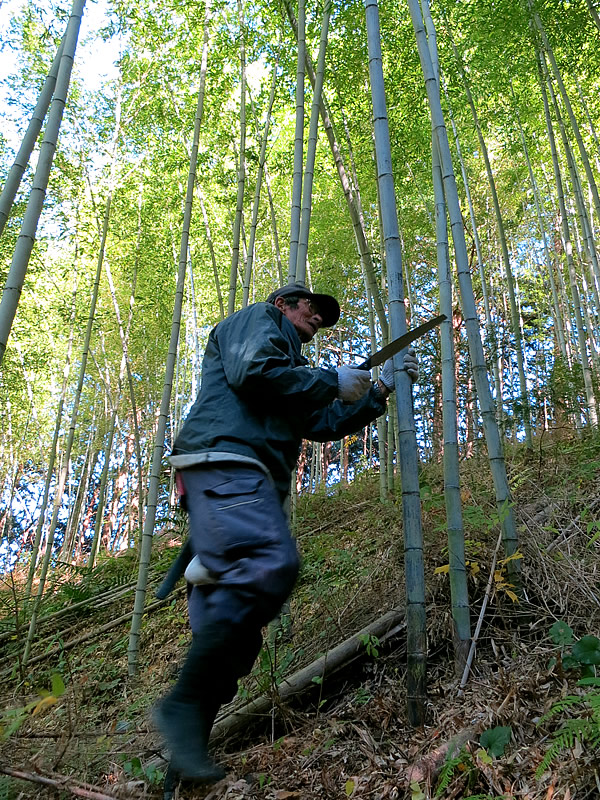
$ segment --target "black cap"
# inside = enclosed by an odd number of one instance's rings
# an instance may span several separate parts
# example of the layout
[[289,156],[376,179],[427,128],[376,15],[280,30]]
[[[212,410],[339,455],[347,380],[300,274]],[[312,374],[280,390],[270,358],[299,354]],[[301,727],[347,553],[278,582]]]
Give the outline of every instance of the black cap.
[[266,302],[273,304],[278,297],[291,297],[308,298],[318,306],[319,312],[323,320],[323,327],[329,327],[334,325],[338,321],[340,314],[340,307],[338,302],[333,296],[325,294],[313,293],[305,287],[299,284],[289,284],[274,291],[266,298]]

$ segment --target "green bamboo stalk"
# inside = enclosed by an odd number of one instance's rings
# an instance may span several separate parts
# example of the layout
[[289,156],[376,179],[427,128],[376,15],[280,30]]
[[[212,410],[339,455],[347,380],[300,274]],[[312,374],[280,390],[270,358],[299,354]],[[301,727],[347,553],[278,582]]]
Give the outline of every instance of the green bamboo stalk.
[[88,443],[78,484],[75,500],[68,521],[62,546],[60,551],[59,560],[67,563],[71,560],[82,512],[84,500],[89,487],[89,482],[98,454],[98,450],[93,455],[93,446],[95,435],[95,425],[94,425],[88,438]]
[[[398,432],[400,444],[398,455],[402,488],[407,616],[407,708],[409,720],[413,725],[424,724],[425,716],[427,643],[425,605],[425,585],[419,480],[419,463],[412,403],[412,385],[408,374],[401,369],[403,353],[394,358]],[[370,74],[377,167],[377,176],[384,236],[389,297],[390,330],[393,338],[400,336],[407,330],[403,292],[401,244],[398,224],[383,73],[378,4],[376,0],[365,0]]]
[[[386,430],[385,413],[376,419],[378,438],[379,483],[380,493],[380,502],[385,502],[387,498],[387,468],[385,454]],[[377,340],[375,326],[375,316],[372,300],[362,258],[361,264],[367,300],[368,316],[371,346],[371,352],[375,352],[377,348]],[[374,368],[373,375],[375,380],[378,376],[378,368]]]
[[241,0],[237,1],[240,32],[240,71],[241,75],[240,94],[240,141],[238,171],[238,182],[236,208],[233,230],[232,245],[232,256],[230,274],[228,305],[228,316],[235,311],[235,302],[238,274],[238,267],[240,259],[240,243],[243,215],[243,207],[245,187],[245,161],[246,139],[246,64],[244,22],[244,12]]
[[267,190],[273,239],[272,244],[274,255],[274,260],[277,266],[277,274],[279,285],[284,285],[283,268],[279,243],[279,237],[278,233],[277,220],[267,164],[265,162],[264,169],[265,185]]
[[[131,371],[129,362],[128,341],[132,317],[133,304],[131,303],[128,323],[126,332],[123,327],[114,284],[109,263],[106,259],[104,264],[120,336],[122,348],[122,353],[117,388],[115,395],[108,433],[108,439],[104,451],[104,462],[101,476],[94,531],[87,567],[88,571],[92,572],[95,563],[104,513],[104,502],[110,464],[119,404],[125,372],[127,374],[133,413],[136,414],[136,408]],[[136,445],[137,458],[141,459],[138,430]],[[132,300],[135,295],[136,272],[134,278],[132,289]],[[107,385],[107,397],[110,403],[109,389]],[[138,466],[138,476],[140,475]]]
[[507,239],[494,176],[492,170],[487,147],[467,77],[464,70],[461,57],[450,34],[448,34],[475,126],[490,188],[497,228],[509,300],[510,316],[514,350],[517,362],[517,369],[519,384],[520,403],[523,410],[523,423],[525,434],[525,442],[527,450],[531,452],[533,448],[529,394],[524,366],[523,346],[520,332],[513,274],[508,251]]
[[590,190],[592,194],[598,223],[600,223],[600,197],[597,185],[578,123],[576,118],[563,80],[551,46],[546,34],[540,17],[533,7],[532,0],[527,0],[532,18],[541,38],[544,48],[551,66],[552,72],[558,85],[561,97],[565,106],[578,147]]
[[[160,408],[155,434],[147,500],[147,508],[141,540],[139,566],[128,648],[128,669],[130,676],[137,673],[139,658],[139,641],[144,611],[154,527],[155,523],[161,467],[164,453],[164,441],[169,410],[181,322],[190,226],[191,221],[199,142],[204,102],[204,87],[202,86],[198,96],[184,210],[178,269],[170,336]],[[210,0],[207,0],[205,23],[208,25]]]
[[261,146],[254,198],[252,210],[250,232],[247,257],[243,285],[243,298],[242,305],[247,307],[249,300],[249,291],[253,265],[256,233],[264,167],[266,159],[266,154],[271,115],[274,101],[277,83],[277,74],[278,60],[276,59],[273,69],[273,77],[267,109],[264,131]]
[[[80,363],[79,375],[72,408],[69,429],[63,455],[63,463],[60,469],[55,490],[53,510],[46,541],[46,548],[39,578],[38,590],[34,602],[23,657],[23,664],[27,664],[36,629],[38,616],[52,553],[53,545],[64,488],[66,484],[74,439],[81,396],[83,389],[97,302],[111,207],[112,193],[109,193],[106,204],[98,257],[82,353]],[[119,128],[119,122],[117,121],[113,142],[115,146]],[[113,153],[113,168],[115,163]]]
[[501,361],[495,326],[492,319],[487,277],[485,273],[481,242],[474,209],[466,166],[463,158],[457,129],[452,112],[450,102],[443,75],[440,74],[440,81],[445,93],[447,107],[454,138],[456,151],[461,169],[461,174],[470,217],[482,290],[482,295],[486,325],[486,338],[489,348],[494,380],[498,424],[502,426],[503,416],[503,406],[501,372]]
[[[137,528],[138,532],[135,538],[136,546],[139,542],[140,535],[144,525],[144,486],[142,452],[138,413],[130,361],[128,360],[128,379],[134,437],[135,453],[137,465],[138,483],[138,511]],[[141,245],[142,227],[143,186],[140,182],[138,202],[138,224],[136,238],[136,247],[129,305],[128,324],[126,334],[126,342],[128,340],[133,314]]]
[[[440,327],[442,378],[443,462],[449,563],[455,670],[458,677],[462,675],[467,661],[471,638],[469,597],[467,582],[464,533],[460,487],[455,365],[453,326],[453,303],[447,223],[447,215],[438,142],[435,132],[432,128],[432,171],[435,205],[438,281],[441,313],[447,317]],[[422,11],[428,35],[428,45],[434,71],[439,83],[440,74],[435,31],[429,8],[428,0],[421,0]]]
[[[417,42],[433,124],[439,147],[446,200],[451,225],[464,319],[467,333],[471,363],[484,427],[492,476],[494,482],[499,519],[501,523],[505,553],[509,556],[517,553],[518,539],[514,511],[506,472],[506,468],[485,361],[471,278],[462,217],[447,134],[440,101],[439,89],[433,70],[420,8],[418,0],[408,0],[411,18]],[[520,563],[517,558],[508,562],[508,572],[511,580],[520,592]]]
[[600,299],[598,289],[600,282],[600,271],[595,243],[587,211],[579,174],[570,142],[568,138],[564,121],[556,97],[551,89],[552,103],[560,134],[570,179],[573,195],[579,218],[585,253],[588,260],[592,267],[594,279],[592,283],[596,308],[600,310]]
[[[561,221],[564,247],[565,251],[577,331],[576,331],[585,389],[588,418],[592,428],[597,428],[598,423],[596,402],[594,394],[590,366],[587,351],[585,330],[581,310],[581,304],[572,253],[572,245],[564,196],[563,183],[559,163],[547,94],[544,80],[540,74],[540,83],[544,108],[548,139],[550,146]],[[552,95],[552,89],[549,81],[544,58],[540,52],[539,57],[540,70],[544,77]]]
[[297,62],[296,99],[295,134],[293,169],[289,257],[288,266],[288,284],[294,283],[296,279],[296,269],[298,245],[300,232],[302,185],[303,150],[304,140],[304,92],[306,52],[305,9],[305,0],[298,0],[297,41],[298,45]]
[[386,448],[385,452],[387,492],[390,497],[394,497],[395,481],[395,466],[396,444],[396,427],[395,420],[396,416],[395,399],[392,397],[388,402],[387,424],[385,430],[385,436]]
[[541,203],[538,186],[533,170],[529,154],[529,150],[522,125],[513,88],[511,82],[510,87],[514,110],[524,155],[527,164],[529,177],[532,188],[538,223],[543,244],[546,266],[551,289],[555,324],[554,328],[560,352],[566,364],[567,355],[563,323],[558,294],[548,244],[548,237],[541,209]]
[[16,157],[8,175],[0,197],[0,236],[4,229],[20,185],[21,180],[38,138],[55,89],[60,61],[62,56],[64,39],[62,40],[43,85],[35,108]]
[[305,285],[306,280],[306,263],[308,247],[314,173],[318,132],[318,125],[325,70],[325,59],[330,17],[332,5],[331,0],[325,0],[322,20],[320,44],[314,87],[305,166],[303,184],[301,217],[295,276],[295,282]]
[[104,461],[100,481],[93,534],[90,551],[87,564],[87,570],[91,573],[94,567],[98,549],[101,528],[104,520],[106,489],[108,479],[118,411],[118,392],[117,399],[113,408],[108,431],[108,439],[104,451]]
[[[58,447],[58,442],[62,425],[64,409],[68,386],[75,328],[77,283],[77,272],[76,268],[78,253],[77,243],[74,267],[74,287],[73,291],[69,333],[65,363],[63,370],[63,378],[56,415],[53,437],[46,469],[46,477],[32,548],[25,590],[26,601],[30,598],[33,579],[36,568],[44,521],[48,504],[51,486]],[[78,239],[76,233],[76,243]]]
[[[561,309],[565,331],[565,342],[567,353],[567,364],[571,370],[574,362],[575,355],[573,351],[576,336],[573,330],[571,319],[569,299],[567,295],[566,285],[558,254],[554,252],[554,264],[556,272]],[[565,244],[561,237],[561,239],[564,253]]]
[[41,145],[32,187],[20,232],[0,303],[0,365],[5,354],[8,339],[16,313],[36,235],[37,227],[43,206],[50,171],[53,161],[59,131],[68,92],[72,66],[85,4],[85,0],[74,0],[63,42],[63,50],[60,61],[53,98],[50,108],[44,138]]
[[585,0],[593,20],[600,31],[600,17],[598,13],[591,0]]
[[[388,494],[387,481],[386,444],[387,430],[385,413],[376,419],[378,438],[378,451],[380,500],[383,504],[387,499]],[[364,258],[360,252],[360,247],[357,241],[357,249],[359,253],[361,267],[367,300],[368,317],[371,345],[371,352],[375,352],[378,346],[375,319],[375,312],[373,298],[371,293],[367,270]],[[345,113],[341,110],[352,173],[355,200],[360,218],[364,219],[361,196],[352,143]],[[376,366],[373,372],[374,380],[378,378],[379,370]],[[372,446],[372,425],[369,429]],[[339,106],[342,107],[341,99],[338,95]]]
[[224,320],[225,314],[223,300],[217,263],[212,236],[210,228],[209,221],[205,205],[203,193],[199,185],[197,189],[198,198],[200,205],[204,222],[206,239],[209,249],[215,282],[219,307],[220,320]]
[[470,609],[467,582],[464,531],[460,490],[459,456],[458,439],[454,340],[452,322],[453,306],[446,215],[441,168],[437,139],[434,134],[432,163],[434,182],[434,194],[436,198],[436,222],[438,258],[438,278],[440,302],[440,310],[447,318],[440,327],[442,379],[443,461],[450,586],[453,624],[454,657],[456,674],[461,675],[466,663],[470,644]]
[[[360,215],[350,183],[348,179],[338,143],[336,139],[329,111],[325,99],[321,97],[320,111],[321,117],[346,201],[360,254],[364,261],[376,311],[384,342],[388,337],[388,324],[377,279],[377,272],[373,262],[371,249],[367,240],[365,220]],[[285,9],[294,32],[298,36],[296,20],[289,0],[284,0]],[[314,88],[316,79],[310,56],[307,51],[306,58],[306,63],[309,79]]]
[[594,142],[596,151],[595,158],[597,171],[600,171],[598,157],[600,154],[600,142],[597,131],[591,116],[588,103],[587,103],[577,77],[575,77],[575,81],[577,88],[582,108],[584,109],[585,114],[588,124],[589,132]]

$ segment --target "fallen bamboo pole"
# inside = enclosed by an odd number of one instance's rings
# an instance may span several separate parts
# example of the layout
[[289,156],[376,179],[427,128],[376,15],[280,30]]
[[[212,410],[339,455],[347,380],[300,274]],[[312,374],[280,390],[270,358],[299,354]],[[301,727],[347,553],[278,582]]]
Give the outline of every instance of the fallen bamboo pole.
[[[282,681],[277,688],[278,699],[284,701],[315,685],[315,678],[322,679],[347,663],[362,652],[365,652],[364,636],[376,636],[381,642],[404,627],[405,610],[393,609],[388,612],[313,662]],[[253,719],[269,713],[273,705],[273,696],[264,695],[229,713],[215,724],[211,737],[216,738],[234,733]]]
[[[314,677],[322,679],[348,663],[363,652],[365,652],[364,636],[375,636],[382,642],[398,633],[405,627],[405,613],[403,609],[393,609],[388,612],[319,658],[281,682],[276,688],[279,700],[285,701],[315,685]],[[263,695],[228,713],[228,714],[216,722],[211,733],[211,740],[217,739],[235,732],[257,718],[270,713],[273,703],[273,695]],[[148,762],[159,764],[163,759]]]
[[[27,660],[27,667],[61,653],[95,637],[125,622],[130,622],[133,611],[129,612],[89,632],[57,646],[33,657]],[[156,601],[145,607],[144,614],[149,613],[171,602],[174,597],[184,592],[185,586],[177,589],[166,599]],[[11,668],[0,671],[0,678],[10,674],[14,668],[14,664]]]
[[8,776],[34,783],[53,787],[62,791],[67,791],[76,796],[84,798],[87,800],[118,800],[118,796],[114,794],[108,794],[91,785],[75,782],[69,777],[56,774],[52,778],[38,773],[34,773],[0,764],[0,772]]
[[[364,636],[375,636],[381,643],[391,638],[405,628],[405,609],[392,609],[341,643],[321,657],[284,680],[276,687],[279,700],[286,700],[306,690],[315,686],[314,678],[323,678],[349,663],[366,650]],[[210,742],[234,733],[258,718],[269,714],[273,706],[273,695],[263,695],[228,713],[213,726]],[[159,766],[168,761],[168,757],[154,757],[145,763],[144,767]]]

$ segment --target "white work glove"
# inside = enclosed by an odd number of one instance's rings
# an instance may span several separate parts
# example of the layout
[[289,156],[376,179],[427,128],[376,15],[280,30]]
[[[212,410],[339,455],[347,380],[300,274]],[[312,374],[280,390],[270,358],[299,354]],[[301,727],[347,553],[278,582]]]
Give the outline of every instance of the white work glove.
[[193,585],[203,585],[212,584],[216,583],[215,579],[206,567],[201,562],[198,556],[196,554],[189,563],[184,573],[185,580]]
[[[414,348],[409,348],[403,359],[403,369],[407,372],[413,383],[419,378],[419,367]],[[385,363],[379,374],[379,378],[390,392],[395,390],[393,359],[389,358]]]
[[416,352],[414,348],[410,347],[404,357],[403,362],[403,368],[408,374],[413,384],[419,379],[419,364],[416,356]]
[[371,378],[369,370],[363,370],[344,365],[337,368],[338,378],[338,397],[342,402],[347,404],[355,402],[362,398],[371,387]]

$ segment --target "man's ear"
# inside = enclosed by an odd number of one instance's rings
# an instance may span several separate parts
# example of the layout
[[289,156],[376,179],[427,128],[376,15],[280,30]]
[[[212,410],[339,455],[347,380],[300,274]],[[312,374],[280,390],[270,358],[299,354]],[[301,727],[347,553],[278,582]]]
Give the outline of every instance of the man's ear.
[[276,298],[275,299],[274,304],[283,314],[283,309],[284,309],[286,305],[285,298],[284,298],[280,296]]

